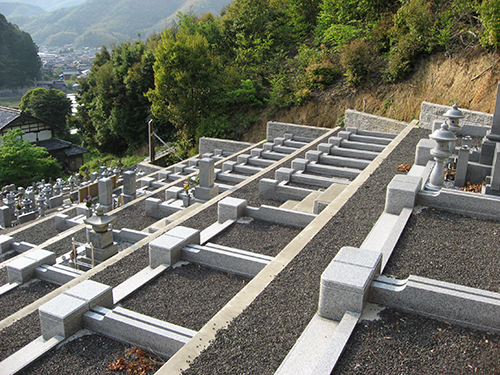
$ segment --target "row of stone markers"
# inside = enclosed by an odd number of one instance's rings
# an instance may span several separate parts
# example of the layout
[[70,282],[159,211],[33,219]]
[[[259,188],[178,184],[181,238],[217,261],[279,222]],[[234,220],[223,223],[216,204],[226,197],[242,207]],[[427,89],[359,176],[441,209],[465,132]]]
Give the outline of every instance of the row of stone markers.
[[[468,131],[476,134],[485,129],[461,129],[459,120],[465,117],[456,104],[442,115],[446,120],[434,120],[432,134],[419,142],[416,152],[415,163],[407,175],[396,175],[388,186],[384,211],[360,247],[344,247],[340,250],[321,276],[318,311],[275,374],[330,374],[338,361],[357,323],[369,311],[368,303],[391,307],[440,320],[488,332],[500,333],[500,293],[412,275],[402,281],[382,274],[415,206],[420,206],[447,211],[455,214],[496,221],[500,219],[500,201],[498,191],[500,178],[500,83],[492,128],[486,135],[479,150],[471,150]],[[471,181],[475,183],[483,182],[482,194],[456,190]],[[445,169],[456,167],[457,177],[451,184],[445,184]],[[467,138],[460,148],[456,148],[457,133]],[[325,335],[318,342],[318,329]],[[315,358],[307,363],[303,357]]]
[[[123,252],[132,254],[144,245],[149,245],[149,264],[145,269],[131,276],[114,289],[104,283],[86,282],[84,273],[71,281],[72,288],[62,288],[57,296],[39,307],[42,331],[42,337],[37,342],[38,352],[28,346],[0,364],[3,370],[26,364],[26,354],[32,360],[63,340],[70,337],[83,327],[131,344],[145,346],[169,357],[187,343],[197,332],[162,321],[116,306],[122,299],[175,265],[183,264],[187,261],[196,262],[226,271],[259,277],[261,271],[274,263],[273,258],[211,243],[209,239],[229,228],[221,224],[234,225],[244,217],[253,217],[262,220],[276,220],[288,225],[295,224],[302,227],[315,225],[316,215],[274,207],[247,207],[243,200],[230,197],[231,191],[225,191],[228,196],[217,202],[217,225],[200,231],[181,225],[184,219],[180,218],[151,234],[144,232],[142,238]],[[381,218],[380,228],[393,221],[401,223],[400,214],[388,213],[402,205],[401,212],[408,213],[407,200],[420,199],[420,193],[408,194],[421,184],[410,181],[395,181],[388,194],[387,215],[399,216],[397,220],[388,221]],[[191,206],[183,210],[187,215],[214,206],[209,203],[216,201],[221,194],[210,197],[216,183],[215,175],[219,165],[209,158],[202,158],[195,164],[199,167],[201,195],[209,198],[205,205]],[[367,256],[364,251],[352,255],[349,249],[340,253],[335,265],[348,266],[371,278],[380,267],[385,255]],[[357,279],[355,284],[346,293],[348,302],[358,302],[364,298],[357,288],[359,284]],[[395,235],[385,234],[387,240],[380,242],[380,233],[373,233],[371,245],[362,246],[363,251],[379,243],[390,244]],[[118,253],[94,270],[105,273],[116,264],[114,260]],[[307,174],[317,177],[316,160],[299,163],[307,173],[308,164],[314,165]],[[337,150],[343,148],[333,143],[321,147],[330,147],[329,154],[321,150],[318,159],[328,160],[332,149]],[[298,127],[293,131],[287,131],[293,142],[301,142],[300,137],[309,138],[298,132]],[[291,145],[276,145],[275,139],[280,137],[274,137],[268,152],[273,153]],[[350,129],[349,142],[356,142],[351,137],[358,135],[364,137],[368,135],[356,134]],[[325,281],[327,287],[335,284],[336,276]],[[176,183],[169,184],[165,181],[165,193]],[[239,183],[247,182],[254,177],[250,176]],[[302,362],[308,362],[309,357],[302,356]],[[421,168],[416,168],[409,177],[413,176]],[[127,267],[124,263],[122,272],[127,272]],[[278,262],[282,268],[283,256]],[[149,295],[149,299],[155,299],[155,295]],[[346,317],[348,325],[353,322]],[[100,242],[108,244],[110,239]],[[304,230],[303,239],[308,234]],[[278,160],[287,159],[285,155]],[[332,300],[337,297],[326,297]],[[345,283],[345,276],[341,281]]]
[[[183,257],[192,261],[196,261],[202,264],[211,264],[213,267],[225,270],[232,273],[239,273],[248,276],[252,276],[259,272],[260,269],[271,261],[271,258],[249,253],[238,249],[223,247],[214,244],[197,242],[189,244],[183,251]],[[198,189],[202,189],[201,194],[203,198],[205,193],[210,195],[214,184],[214,176],[213,172],[214,166],[214,161],[203,157],[198,163],[201,167],[205,161],[210,167],[206,169],[201,168],[200,173]],[[42,274],[47,274],[48,272],[57,273],[63,268],[57,263],[53,265],[52,259],[45,261],[40,259],[36,265],[34,275],[40,278]],[[263,210],[257,208],[252,211],[250,207],[249,210],[245,211],[247,215],[256,215],[261,220],[268,216],[277,217],[280,213]],[[304,223],[299,225],[304,226],[313,219],[313,216],[306,218],[307,215],[299,214],[295,220],[292,214],[288,218],[291,222],[295,221],[296,225],[300,222]],[[105,250],[109,247],[117,248],[113,243],[109,244],[109,240],[94,241],[94,250],[102,248]],[[55,310],[48,308],[46,310],[55,311],[58,316],[64,313],[66,307],[62,306],[58,306]],[[42,323],[43,327],[51,326],[53,321],[59,319],[56,317],[48,317],[46,322]],[[68,317],[62,318],[61,322],[64,326],[64,321],[74,322],[74,317],[70,314]],[[78,275],[71,275],[73,280],[77,280],[85,275],[84,274]],[[134,282],[132,287],[136,288],[142,284],[139,282]],[[221,226],[218,230],[212,231],[209,237],[214,235],[220,231]],[[68,308],[73,312],[72,304],[73,300],[68,303]],[[103,306],[100,312],[93,311],[96,314],[102,313],[107,306]],[[44,340],[51,344],[59,340],[52,340]],[[139,243],[147,238],[148,234],[144,232],[144,237]],[[138,320],[143,323],[147,319],[143,317]],[[60,299],[69,301],[66,295]],[[41,309],[40,313],[45,316],[45,310]],[[169,236],[175,236],[173,232],[169,232]],[[106,259],[96,259],[96,263]],[[30,259],[28,253],[26,258],[22,261]],[[88,250],[84,253],[88,258]],[[135,333],[134,337],[142,336]],[[240,202],[237,207],[243,207]],[[32,257],[37,256],[32,251]],[[96,240],[95,236],[91,236],[93,240]],[[11,262],[13,267],[17,263]],[[82,310],[87,308],[82,305]],[[76,299],[82,299],[78,295]],[[64,278],[60,277],[57,279],[61,280]],[[200,196],[200,193],[193,193]],[[226,265],[221,266],[225,261]],[[241,213],[241,209],[236,210]],[[207,239],[207,234],[203,236]],[[65,281],[69,283],[75,281]],[[152,274],[149,271],[145,273]],[[68,218],[64,220],[72,220]],[[154,267],[155,270],[159,267]],[[56,280],[53,277],[52,281]],[[108,191],[110,189],[103,189]],[[130,320],[130,313],[128,317]]]

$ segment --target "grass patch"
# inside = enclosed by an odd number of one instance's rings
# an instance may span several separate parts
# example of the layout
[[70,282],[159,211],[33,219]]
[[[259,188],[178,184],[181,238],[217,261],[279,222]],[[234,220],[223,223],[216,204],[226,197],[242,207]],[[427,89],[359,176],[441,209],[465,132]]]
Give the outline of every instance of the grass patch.
[[133,166],[140,162],[144,160],[147,155],[141,153],[120,157],[110,154],[103,155],[98,153],[96,150],[89,150],[89,152],[84,155],[84,164],[80,168],[80,173],[84,175],[88,173],[99,171],[99,166],[113,167],[113,168],[117,167],[121,164],[121,168]]
[[8,107],[12,107],[18,109],[22,97],[14,97],[10,98],[0,98],[0,105],[3,106]]

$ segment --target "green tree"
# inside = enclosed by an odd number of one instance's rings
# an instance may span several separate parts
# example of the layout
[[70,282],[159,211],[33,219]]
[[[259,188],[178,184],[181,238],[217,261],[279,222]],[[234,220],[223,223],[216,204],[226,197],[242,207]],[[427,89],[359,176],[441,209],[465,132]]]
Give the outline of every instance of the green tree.
[[17,26],[7,22],[6,18],[0,13],[0,88],[24,86],[34,79],[41,76],[40,67],[41,69],[41,61],[38,55],[38,49],[29,34],[20,30]]
[[49,155],[44,148],[33,145],[28,141],[23,141],[21,136],[25,133],[19,129],[9,131],[6,135],[2,137],[2,142],[0,145],[0,181],[5,184],[12,183],[17,184],[21,184],[39,180],[42,178],[46,179],[59,177],[61,171],[61,167],[55,159]]
[[[79,132],[87,145],[95,147],[100,151],[122,154],[129,149],[135,149],[147,142],[147,123],[152,117],[150,110],[150,104],[144,93],[154,87],[154,75],[153,66],[155,59],[153,52],[156,42],[154,38],[147,41],[126,42],[113,46],[110,52],[105,46],[97,55],[89,77],[80,81],[81,87],[77,95],[77,100],[81,104],[76,115],[75,125],[79,128]],[[160,134],[166,134],[165,122],[155,121],[155,131]]]
[[208,115],[211,109],[210,104],[217,91],[217,85],[220,81],[221,68],[217,59],[212,56],[207,38],[197,32],[193,35],[181,32],[174,35],[171,30],[166,30],[162,36],[155,53],[156,61],[154,65],[155,77],[155,89],[148,92],[148,96],[152,104],[152,112],[157,118],[167,119],[174,124],[184,137],[194,146],[196,139],[196,131],[200,120]]
[[67,118],[71,113],[71,101],[64,92],[53,89],[37,88],[28,91],[22,98],[19,107],[22,110],[26,113],[39,119],[50,123],[55,126],[56,132],[55,136],[62,138],[67,138],[69,134],[67,123]]

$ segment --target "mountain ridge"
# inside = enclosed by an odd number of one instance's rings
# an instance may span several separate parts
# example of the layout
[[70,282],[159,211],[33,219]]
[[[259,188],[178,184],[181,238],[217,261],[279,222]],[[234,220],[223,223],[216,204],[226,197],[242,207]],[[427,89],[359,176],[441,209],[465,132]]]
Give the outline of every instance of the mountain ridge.
[[88,0],[81,4],[71,7],[61,8],[35,16],[24,16],[15,11],[12,16],[7,16],[9,22],[17,24],[20,29],[29,33],[37,44],[59,46],[72,43],[76,46],[97,47],[115,42],[121,42],[128,39],[136,39],[139,33],[144,38],[156,32],[160,32],[172,22],[178,12],[200,14],[210,12],[218,14],[222,8],[231,2],[230,0],[173,0],[166,3],[162,0],[146,0],[139,2],[132,0]]

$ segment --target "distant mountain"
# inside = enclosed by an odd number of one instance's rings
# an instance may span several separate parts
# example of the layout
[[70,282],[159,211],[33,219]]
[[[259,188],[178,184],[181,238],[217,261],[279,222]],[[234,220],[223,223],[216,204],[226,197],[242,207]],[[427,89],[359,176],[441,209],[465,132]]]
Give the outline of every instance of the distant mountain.
[[146,37],[155,32],[160,32],[171,24],[178,12],[200,14],[208,12],[218,14],[223,7],[232,2],[230,0],[109,0],[89,0],[77,6],[62,8],[44,14],[27,17],[18,15],[8,16],[9,22],[17,24],[21,29],[29,33],[37,44],[59,46],[72,43],[76,46],[98,47],[103,44],[137,38],[139,33],[142,37]]
[[24,17],[27,19],[33,16],[38,16],[47,12],[41,7],[29,4],[9,2],[0,2],[0,14],[2,14],[10,19],[17,17]]
[[[82,4],[86,0],[21,0],[23,1],[18,1],[12,4],[27,5],[33,5],[43,9],[45,11],[51,11],[60,8],[74,6]],[[10,2],[5,0],[0,0],[0,10],[2,5],[3,4]],[[0,12],[7,17],[9,15],[2,12]]]

